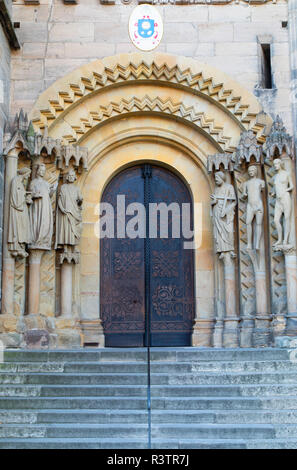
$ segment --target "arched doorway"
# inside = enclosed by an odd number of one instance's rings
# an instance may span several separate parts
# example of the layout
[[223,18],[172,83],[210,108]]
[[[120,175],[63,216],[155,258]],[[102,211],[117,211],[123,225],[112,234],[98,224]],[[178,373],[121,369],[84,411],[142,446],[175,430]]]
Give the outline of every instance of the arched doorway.
[[[124,169],[112,179],[104,191],[101,202],[111,204],[114,209],[114,238],[102,238],[100,250],[101,261],[100,286],[101,295],[100,308],[105,337],[105,345],[112,347],[140,347],[146,345],[150,329],[150,345],[155,346],[190,346],[194,317],[194,269],[193,250],[184,248],[186,229],[190,230],[192,223],[192,202],[190,193],[181,179],[169,170],[153,164],[142,164]],[[141,207],[146,215],[146,225],[135,219],[135,213],[140,217]],[[139,202],[142,207],[129,206]],[[147,314],[151,320],[148,327]],[[184,215],[184,224],[181,223]]]

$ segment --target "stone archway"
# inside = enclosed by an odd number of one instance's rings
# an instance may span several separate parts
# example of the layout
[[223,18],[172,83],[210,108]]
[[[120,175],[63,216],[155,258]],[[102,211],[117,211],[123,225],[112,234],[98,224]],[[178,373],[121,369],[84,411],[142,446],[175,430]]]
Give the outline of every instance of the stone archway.
[[[30,115],[36,132],[46,133],[49,137],[65,145],[81,146],[88,155],[88,172],[79,174],[78,182],[84,197],[83,233],[80,246],[81,262],[73,271],[72,318],[63,318],[55,308],[59,294],[60,272],[56,269],[54,251],[43,258],[42,274],[44,281],[41,286],[40,315],[48,317],[59,337],[71,337],[73,328],[82,333],[82,342],[96,342],[103,346],[102,329],[98,318],[99,306],[99,244],[95,232],[98,216],[97,207],[104,189],[114,174],[132,162],[153,161],[166,165],[179,173],[188,186],[198,207],[195,218],[203,220],[203,229],[195,233],[197,245],[195,253],[196,297],[197,301],[195,325],[192,343],[196,345],[211,346],[215,316],[214,300],[220,289],[220,274],[217,260],[213,253],[212,231],[208,208],[208,203],[213,183],[207,172],[207,156],[221,152],[231,155],[237,147],[241,132],[249,129],[253,131],[260,143],[265,142],[265,134],[271,123],[270,117],[261,112],[261,107],[254,96],[224,74],[209,66],[190,59],[163,54],[124,54],[94,62],[82,67],[56,82],[40,96]],[[20,270],[14,282],[21,283],[23,278]],[[68,168],[72,153],[63,165]]]

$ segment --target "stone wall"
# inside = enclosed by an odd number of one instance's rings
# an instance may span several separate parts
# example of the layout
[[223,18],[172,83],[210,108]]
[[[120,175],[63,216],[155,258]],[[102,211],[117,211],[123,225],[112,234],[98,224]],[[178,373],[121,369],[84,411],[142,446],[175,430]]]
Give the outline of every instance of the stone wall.
[[[157,52],[188,56],[209,64],[228,74],[257,95],[267,112],[271,113],[273,118],[279,112],[289,132],[292,128],[289,94],[290,75],[288,30],[286,24],[288,17],[286,1],[279,0],[275,3],[256,4],[250,5],[243,1],[221,5],[157,5],[164,21],[164,36]],[[23,48],[12,54],[11,113],[15,113],[22,107],[29,112],[40,93],[56,80],[80,66],[91,61],[119,53],[136,51],[128,37],[128,22],[130,13],[136,5],[136,0],[125,6],[118,0],[115,5],[102,5],[99,0],[82,0],[76,4],[65,5],[62,0],[41,0],[39,5],[25,5],[23,0],[15,0],[13,7],[13,19],[21,23],[17,33]],[[267,40],[267,35],[271,35],[271,45],[273,84],[275,89],[262,91],[259,87],[261,65],[258,39]]]
[[[11,55],[9,43],[2,26],[0,24],[0,154],[2,154],[3,148],[3,141],[4,127],[9,115],[10,89],[10,63]],[[2,262],[2,239],[3,217],[3,206],[4,184],[4,161],[1,157],[0,162],[0,299],[1,297]],[[10,13],[11,11],[11,2],[6,0],[5,2],[5,6]]]

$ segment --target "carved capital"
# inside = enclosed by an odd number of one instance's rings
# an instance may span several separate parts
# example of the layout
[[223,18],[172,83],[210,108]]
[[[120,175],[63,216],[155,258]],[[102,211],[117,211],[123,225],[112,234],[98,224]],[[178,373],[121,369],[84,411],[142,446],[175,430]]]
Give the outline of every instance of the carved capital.
[[235,258],[236,258],[236,253],[235,255],[234,251],[227,251],[229,252],[225,252],[219,253],[219,259],[222,260],[225,266],[233,266]]
[[62,265],[65,262],[71,264],[72,262],[75,264],[79,264],[80,262],[80,253],[78,252],[64,252],[58,255],[58,263]]
[[30,250],[29,264],[40,264],[41,260],[42,257],[45,251],[46,250],[36,249],[30,249],[29,252]]

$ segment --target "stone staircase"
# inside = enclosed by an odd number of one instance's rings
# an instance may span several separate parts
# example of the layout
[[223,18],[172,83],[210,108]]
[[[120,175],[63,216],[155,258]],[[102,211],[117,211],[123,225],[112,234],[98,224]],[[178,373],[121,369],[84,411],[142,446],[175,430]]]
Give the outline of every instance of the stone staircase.
[[[0,448],[64,448],[133,448],[147,448],[147,394],[146,349],[86,349],[82,350],[19,351],[13,350],[5,351],[5,360],[0,366]],[[152,448],[297,448],[297,363],[290,362],[288,349],[276,349],[153,348],[151,353],[152,387]]]

